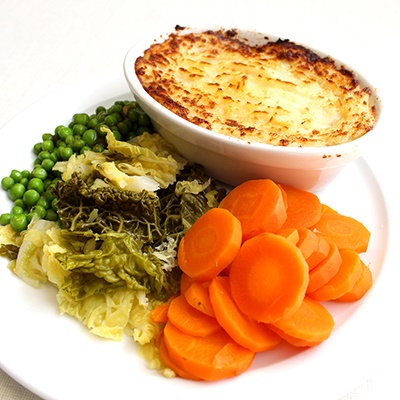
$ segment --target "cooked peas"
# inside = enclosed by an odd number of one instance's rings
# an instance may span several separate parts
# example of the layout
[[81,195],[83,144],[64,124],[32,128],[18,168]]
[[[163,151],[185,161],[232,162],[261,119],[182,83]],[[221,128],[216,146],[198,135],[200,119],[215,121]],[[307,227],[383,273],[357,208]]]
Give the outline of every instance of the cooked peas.
[[14,169],[8,175],[1,180],[2,189],[8,192],[8,196],[13,203],[11,212],[0,214],[0,225],[10,224],[15,230],[19,232],[27,228],[34,215],[53,221],[57,221],[58,217],[56,204],[58,200],[50,190],[60,178],[61,174],[57,171],[53,171],[54,165],[59,161],[67,161],[74,154],[82,154],[86,151],[103,152],[107,147],[106,137],[107,132],[101,129],[106,128],[111,130],[117,140],[129,140],[139,135],[144,131],[153,132],[151,121],[135,101],[126,100],[122,101],[116,101],[110,107],[98,106],[93,114],[81,113],[75,113],[69,123],[57,125],[53,133],[44,132],[41,136],[41,141],[33,145],[33,152],[36,157],[33,163],[33,171],[25,170],[21,171]]

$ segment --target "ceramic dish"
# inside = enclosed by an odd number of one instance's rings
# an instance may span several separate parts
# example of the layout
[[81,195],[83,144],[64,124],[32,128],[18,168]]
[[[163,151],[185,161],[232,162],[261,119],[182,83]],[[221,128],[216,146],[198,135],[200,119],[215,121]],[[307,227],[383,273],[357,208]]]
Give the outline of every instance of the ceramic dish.
[[[268,177],[276,181],[299,187],[303,189],[317,191],[333,180],[344,167],[362,155],[364,144],[379,134],[379,125],[362,137],[347,143],[333,146],[315,148],[274,146],[269,144],[250,142],[216,133],[189,122],[170,111],[155,100],[144,90],[135,72],[135,60],[153,43],[163,42],[168,36],[170,32],[159,34],[155,34],[144,39],[136,44],[128,51],[124,63],[124,71],[129,86],[140,105],[152,119],[156,129],[160,133],[169,141],[190,161],[199,163],[205,166],[209,174],[226,183],[236,185],[248,179]],[[245,30],[237,30],[239,38],[243,38],[251,44],[264,44],[267,36],[269,41],[274,41],[278,38],[268,34]],[[362,86],[373,88],[367,80],[359,74],[355,74]],[[376,107],[379,121],[380,108],[378,100],[374,92],[371,100]],[[191,32],[200,32],[206,29],[186,29],[176,31],[180,34]],[[325,57],[323,53],[315,51],[318,55]],[[345,64],[337,61],[338,67]],[[217,26],[213,29],[222,29]]]

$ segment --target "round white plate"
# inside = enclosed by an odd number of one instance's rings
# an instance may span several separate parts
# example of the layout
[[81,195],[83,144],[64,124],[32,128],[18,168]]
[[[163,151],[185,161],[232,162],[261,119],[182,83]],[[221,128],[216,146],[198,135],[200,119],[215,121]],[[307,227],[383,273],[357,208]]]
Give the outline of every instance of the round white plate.
[[[40,289],[31,288],[14,276],[7,268],[7,261],[0,258],[0,367],[33,392],[46,399],[89,399],[134,398],[140,394],[148,398],[171,399],[189,398],[198,399],[238,396],[245,398],[255,391],[275,399],[337,399],[372,376],[377,368],[380,350],[376,339],[381,317],[378,305],[380,291],[384,290],[379,283],[388,244],[388,215],[384,194],[368,164],[363,158],[347,168],[329,187],[319,193],[321,200],[341,212],[359,219],[372,233],[370,246],[367,253],[363,254],[363,260],[370,264],[376,284],[362,300],[353,304],[327,304],[335,319],[336,326],[330,338],[319,346],[304,351],[283,346],[273,351],[258,355],[249,371],[236,378],[213,383],[200,383],[176,379],[167,379],[147,368],[146,363],[137,353],[133,340],[127,337],[121,342],[113,342],[94,336],[75,320],[67,316],[60,316],[54,288],[47,286]],[[43,133],[52,132],[56,126],[68,123],[75,112],[93,112],[98,105],[111,105],[116,99],[133,99],[121,72],[91,78],[48,96],[13,119],[0,132],[0,178],[9,174],[12,169],[31,169],[33,160],[31,150]],[[0,213],[10,211],[11,204],[2,190],[0,196]]]

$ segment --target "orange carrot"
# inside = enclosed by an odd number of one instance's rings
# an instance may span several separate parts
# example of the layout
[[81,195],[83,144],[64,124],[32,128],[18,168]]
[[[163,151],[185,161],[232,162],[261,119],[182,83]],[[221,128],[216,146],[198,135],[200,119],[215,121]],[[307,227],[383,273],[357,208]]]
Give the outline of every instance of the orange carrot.
[[267,324],[259,323],[245,315],[238,307],[232,297],[230,286],[229,277],[217,276],[211,282],[209,288],[210,298],[214,311],[217,320],[223,328],[238,344],[255,352],[271,350],[277,347],[281,340],[281,338],[269,329]]
[[159,355],[161,359],[164,363],[166,367],[170,368],[173,372],[174,371],[176,375],[182,378],[190,380],[198,381],[202,380],[197,377],[180,368],[172,361],[170,357],[164,341],[163,335],[161,335],[159,342],[158,340],[158,345]]
[[320,236],[318,238],[318,245],[316,249],[314,251],[306,260],[309,266],[310,271],[314,268],[328,256],[330,248],[330,244],[324,237]]
[[181,294],[185,292],[190,286],[194,281],[194,279],[190,277],[190,276],[184,273],[181,274],[180,285],[180,292]]
[[298,242],[300,238],[298,230],[295,228],[285,228],[280,230],[276,233],[290,240],[293,244],[297,245]]
[[298,228],[299,239],[296,245],[299,248],[306,259],[311,256],[311,254],[318,250],[319,242],[319,238],[314,232],[307,228]]
[[208,381],[213,381],[233,377],[239,375],[248,369],[251,365],[255,357],[255,353],[235,343],[226,332],[222,329],[212,335],[205,337],[201,337],[190,335],[184,333],[174,326],[171,322],[167,322],[164,328],[164,339],[168,354],[172,362],[180,368],[193,376]]
[[296,347],[314,347],[323,342],[319,341],[313,342],[297,338],[293,336],[289,335],[285,333],[280,329],[279,330],[276,326],[270,325],[269,324],[270,329],[283,339],[283,340],[292,345]]
[[161,303],[155,307],[155,308],[150,311],[150,316],[153,322],[160,323],[166,323],[168,318],[168,316],[167,318],[169,306],[171,302],[176,296],[177,295],[173,295],[165,302]]
[[211,304],[210,299],[208,287],[208,282],[193,282],[184,293],[184,295],[187,301],[191,306],[200,311],[211,317],[215,317],[214,310]]
[[171,301],[168,311],[168,321],[175,325],[178,329],[187,334],[204,337],[215,333],[222,328],[215,318],[211,317],[200,311],[192,307],[187,301],[184,295],[181,294]]
[[300,250],[289,240],[277,234],[266,233],[257,236],[244,242],[238,254],[231,265],[230,278],[232,295],[242,312],[258,322],[272,323],[285,316],[293,313],[302,303],[308,283],[308,265]]
[[306,295],[301,305],[291,316],[284,317],[272,325],[279,329],[287,335],[302,340],[313,343],[321,342],[327,339],[330,335],[334,327],[334,321],[332,316],[328,310],[321,304],[317,301],[309,298]]
[[308,294],[308,296],[318,301],[324,301],[335,300],[351,290],[362,274],[362,264],[358,254],[355,250],[347,249],[342,249],[340,253],[342,260],[339,270],[327,283],[315,291]]
[[321,216],[320,220],[314,225],[314,231],[328,240],[333,241],[337,244],[339,249],[351,249],[361,253],[366,251],[370,240],[370,232],[361,222],[351,217],[343,215],[337,212],[324,212]]
[[194,279],[203,281],[212,279],[228,266],[236,255],[240,247],[242,240],[242,229],[239,220],[231,213],[227,210],[222,208],[212,208],[193,223],[179,244],[178,253],[178,264],[182,271]]
[[341,302],[351,302],[356,301],[362,298],[369,290],[372,287],[373,281],[372,273],[369,267],[361,260],[362,268],[362,273],[360,277],[351,290],[335,300]]
[[327,283],[338,271],[340,267],[342,262],[342,258],[339,250],[336,244],[332,242],[330,245],[330,249],[328,254],[326,258],[319,264],[309,272],[309,282],[307,290],[307,294],[311,293],[318,289]]
[[282,228],[309,228],[317,223],[321,216],[322,207],[318,196],[313,193],[283,184],[281,184],[282,189],[286,192],[287,198],[287,218]]
[[275,233],[281,228],[287,216],[285,199],[279,186],[270,179],[248,180],[234,188],[220,203],[219,207],[231,211],[240,221],[242,225],[243,237],[243,242],[252,237],[264,232],[268,232]]

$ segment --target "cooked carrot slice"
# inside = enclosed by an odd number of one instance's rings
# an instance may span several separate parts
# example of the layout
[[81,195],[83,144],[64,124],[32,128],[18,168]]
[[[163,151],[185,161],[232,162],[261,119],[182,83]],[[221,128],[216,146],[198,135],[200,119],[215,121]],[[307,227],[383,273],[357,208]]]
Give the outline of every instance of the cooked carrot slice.
[[322,343],[322,341],[312,342],[294,337],[285,333],[280,329],[279,330],[276,326],[270,325],[270,329],[283,339],[283,340],[292,345],[296,347],[314,347]]
[[225,209],[221,208],[212,208],[195,221],[180,242],[178,250],[178,263],[183,272],[196,280],[210,280],[228,266],[236,255],[240,247],[242,240],[242,230],[240,222],[232,213]]
[[342,262],[342,258],[339,250],[336,244],[332,242],[329,244],[330,248],[327,257],[319,264],[309,272],[309,282],[307,290],[307,294],[311,293],[318,289],[327,283],[338,271],[340,267]]
[[192,307],[187,301],[184,295],[182,294],[171,301],[168,311],[168,320],[185,333],[192,335],[205,337],[212,334],[222,329],[220,325],[215,318],[211,317],[200,311]]
[[208,287],[209,285],[204,282],[193,282],[184,293],[185,298],[190,305],[196,309],[206,314],[211,317],[215,317],[214,310],[211,304],[210,299],[209,291]]
[[361,222],[351,217],[343,215],[337,212],[324,212],[321,216],[320,220],[314,225],[314,231],[318,233],[319,235],[324,237],[329,241],[334,241],[337,245],[339,249],[351,249],[361,253],[365,252],[367,250],[370,238],[370,232]]
[[272,323],[286,315],[292,314],[302,303],[308,283],[308,265],[300,250],[289,240],[279,235],[270,233],[265,233],[254,237],[244,242],[238,254],[231,265],[230,277],[232,296],[242,312],[258,322]]
[[335,300],[351,290],[359,279],[362,273],[362,264],[358,254],[355,250],[347,249],[342,249],[340,253],[342,260],[339,270],[327,283],[315,291],[308,294],[309,297],[319,301],[324,301]]
[[373,278],[372,273],[369,267],[361,260],[362,268],[362,273],[360,277],[351,290],[335,300],[335,301],[346,302],[351,302],[356,301],[362,298],[369,290],[373,284]]
[[232,297],[230,286],[229,277],[217,276],[211,282],[209,288],[209,292],[212,306],[217,320],[226,332],[240,345],[256,352],[271,350],[277,347],[281,340],[281,338],[269,329],[267,324],[259,323],[245,315],[238,307]]
[[286,193],[287,197],[287,218],[282,228],[287,228],[287,227],[299,229],[300,228],[308,228],[316,224],[320,220],[322,209],[319,197],[313,193],[283,184],[280,185]]
[[227,195],[220,203],[219,207],[230,211],[239,219],[242,225],[243,237],[243,242],[252,237],[264,232],[270,232],[275,233],[281,228],[287,216],[286,211],[286,204],[280,187],[270,179],[248,180],[231,190]]
[[177,295],[173,295],[165,302],[158,305],[152,310],[150,312],[150,316],[153,322],[160,323],[166,323],[168,318],[168,311],[170,303],[176,296]]
[[330,312],[321,304],[317,301],[306,296],[301,305],[291,316],[285,317],[272,324],[286,334],[298,339],[313,343],[321,342],[327,339],[330,335],[334,327],[334,321]]
[[167,322],[164,328],[164,340],[171,361],[183,370],[192,375],[207,381],[213,381],[238,376],[247,370],[251,365],[255,357],[255,353],[239,345],[222,329],[216,333],[205,337],[201,337],[190,335],[184,333],[174,326],[171,322]]
[[161,335],[159,342],[158,340],[158,345],[159,355],[161,359],[164,363],[166,367],[170,368],[173,372],[174,371],[176,375],[184,379],[192,380],[196,381],[200,381],[201,379],[191,374],[179,367],[172,361],[170,357],[164,341],[163,335]]

